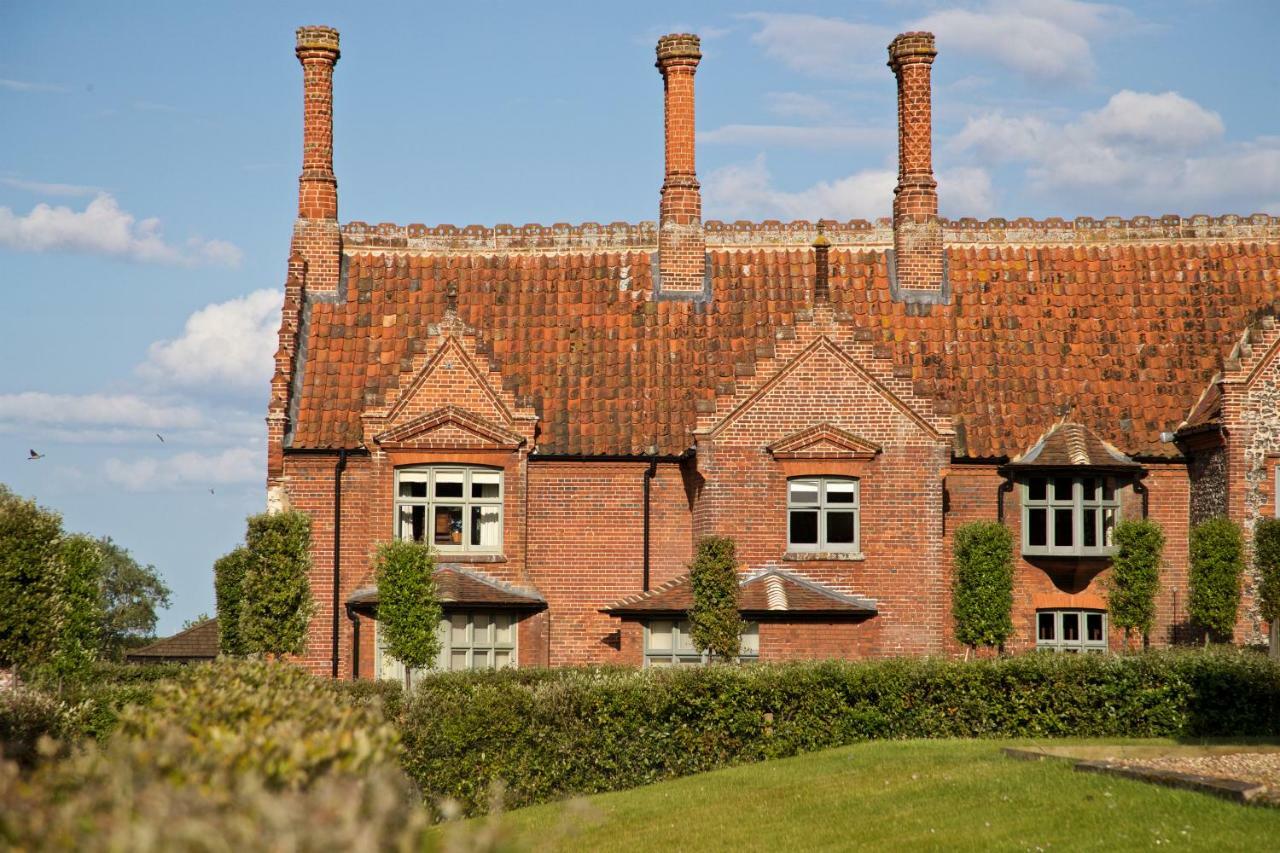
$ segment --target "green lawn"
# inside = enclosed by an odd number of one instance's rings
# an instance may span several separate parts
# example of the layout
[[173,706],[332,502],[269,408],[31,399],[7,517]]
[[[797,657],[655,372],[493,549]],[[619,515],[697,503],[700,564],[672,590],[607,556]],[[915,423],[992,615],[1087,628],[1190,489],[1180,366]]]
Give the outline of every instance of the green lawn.
[[1202,794],[1168,789],[1133,781],[1076,772],[1063,761],[1020,762],[1001,755],[1003,745],[1032,745],[1027,741],[880,741],[777,761],[741,766],[616,793],[517,810],[502,816],[499,834],[518,847],[581,850],[670,850],[897,849],[1151,849],[1276,850],[1280,844],[1280,809],[1242,806]]

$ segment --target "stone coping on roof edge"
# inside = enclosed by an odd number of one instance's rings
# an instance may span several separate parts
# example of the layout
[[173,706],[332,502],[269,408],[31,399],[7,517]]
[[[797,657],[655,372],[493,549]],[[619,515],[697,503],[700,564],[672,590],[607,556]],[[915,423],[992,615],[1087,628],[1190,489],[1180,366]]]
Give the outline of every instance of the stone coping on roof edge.
[[[1250,215],[1137,217],[1018,219],[942,219],[944,242],[958,245],[1093,244],[1141,242],[1280,240],[1280,217],[1263,214]],[[346,250],[383,249],[441,252],[537,252],[621,250],[656,250],[658,226],[654,221],[541,225],[537,224],[482,226],[369,224],[356,220],[340,227]],[[703,224],[707,249],[786,247],[809,248],[817,236],[817,223],[806,220],[725,223],[711,219]],[[836,247],[889,247],[893,243],[892,220],[884,218],[871,222],[866,220],[824,221],[826,238]]]

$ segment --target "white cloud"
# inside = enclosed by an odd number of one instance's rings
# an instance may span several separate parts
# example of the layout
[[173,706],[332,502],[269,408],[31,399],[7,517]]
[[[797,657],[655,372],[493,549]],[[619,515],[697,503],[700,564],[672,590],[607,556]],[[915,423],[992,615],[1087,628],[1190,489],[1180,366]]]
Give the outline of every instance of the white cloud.
[[792,92],[771,92],[764,95],[766,108],[774,114],[788,118],[813,119],[813,120],[827,118],[834,112],[829,100],[808,93]]
[[887,46],[895,33],[887,27],[805,14],[769,13],[756,12],[741,16],[759,24],[760,28],[750,39],[761,46],[767,55],[790,69],[809,76],[838,79],[865,76],[871,73],[881,73]]
[[283,291],[263,289],[225,302],[211,304],[195,312],[187,319],[182,335],[175,339],[154,342],[149,348],[147,361],[137,368],[140,374],[159,383],[205,387],[221,384],[264,391],[272,374],[283,295]]
[[132,394],[53,394],[42,392],[23,392],[14,394],[0,394],[0,423],[63,426],[85,425],[144,428],[150,430],[199,427],[205,418],[195,406],[151,399]]
[[782,125],[730,124],[711,130],[697,132],[697,142],[705,144],[726,144],[785,147],[816,149],[890,144],[895,138],[895,131],[885,128],[850,126],[804,126]]
[[0,89],[5,89],[11,91],[34,93],[38,92],[53,93],[64,93],[70,90],[66,87],[60,85],[0,78]]
[[100,188],[92,186],[62,183],[55,183],[32,181],[9,177],[0,178],[0,182],[8,186],[25,191],[40,195],[75,197],[80,196],[98,195],[104,191]]
[[992,0],[976,7],[947,9],[933,13],[910,24],[910,28],[935,32],[939,49],[977,56],[999,63],[1028,77],[1042,81],[1084,81],[1092,78],[1095,68],[1091,41],[1132,26],[1134,20],[1131,12],[1112,5],[1071,0]]
[[1087,192],[1089,200],[1155,212],[1251,211],[1264,210],[1280,193],[1280,138],[1262,137],[1249,142],[1227,142],[1221,117],[1175,92],[1153,94],[1124,90],[1113,95],[1107,104],[1072,121],[1055,122],[1036,116],[1011,116],[995,112],[971,118],[949,146],[953,151],[969,153],[979,165],[1023,164],[1031,191],[1062,196],[1074,191]]
[[139,262],[187,265],[210,264],[236,266],[242,257],[239,249],[226,241],[190,239],[182,249],[166,242],[161,233],[159,220],[154,218],[139,220],[121,208],[110,194],[100,194],[79,212],[64,206],[52,207],[41,202],[26,216],[18,216],[9,208],[0,206],[0,246],[31,252],[69,251],[118,257]]
[[165,491],[187,486],[205,488],[220,485],[246,483],[265,479],[265,452],[260,448],[238,447],[215,453],[185,452],[161,458],[149,457],[126,460],[113,457],[104,462],[103,472],[107,480],[131,491]]
[[[816,219],[822,218],[874,220],[891,214],[893,191],[897,178],[896,172],[888,169],[867,169],[833,181],[822,181],[800,191],[786,191],[775,186],[763,153],[748,162],[730,165],[714,171],[706,178],[705,189],[708,218],[731,220],[743,218]],[[966,168],[942,173],[939,178],[939,191],[945,212],[954,211],[957,216],[986,216],[994,206],[990,176],[982,169]]]
[[989,0],[935,12],[896,28],[816,15],[756,12],[741,16],[760,25],[751,40],[763,48],[766,55],[796,72],[818,78],[844,79],[886,74],[887,44],[899,30],[925,30],[936,33],[939,49],[991,60],[1038,81],[1080,81],[1092,78],[1095,65],[1091,42],[1134,26],[1134,16],[1126,10],[1108,4],[1061,0]]

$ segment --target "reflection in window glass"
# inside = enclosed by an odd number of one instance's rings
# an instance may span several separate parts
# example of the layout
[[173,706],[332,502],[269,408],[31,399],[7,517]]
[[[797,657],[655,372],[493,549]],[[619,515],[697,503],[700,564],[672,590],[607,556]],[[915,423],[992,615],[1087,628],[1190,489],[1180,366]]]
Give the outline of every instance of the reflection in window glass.
[[[692,642],[688,620],[655,619],[648,622],[645,627],[645,666],[697,666],[708,662],[709,657],[698,651]],[[747,623],[741,638],[739,661],[754,661],[759,653],[759,627],[757,623]]]
[[470,551],[497,553],[502,551],[502,517],[503,511],[502,472],[497,470],[451,466],[398,469],[396,491],[396,535],[401,539],[428,543],[445,552]]
[[809,551],[833,551],[843,553],[856,553],[859,549],[859,480],[847,478],[824,477],[796,479],[788,481],[788,546],[790,550]]
[[1041,650],[1074,653],[1086,652],[1103,653],[1108,650],[1106,612],[1082,610],[1054,610],[1039,610],[1036,615],[1037,648]]

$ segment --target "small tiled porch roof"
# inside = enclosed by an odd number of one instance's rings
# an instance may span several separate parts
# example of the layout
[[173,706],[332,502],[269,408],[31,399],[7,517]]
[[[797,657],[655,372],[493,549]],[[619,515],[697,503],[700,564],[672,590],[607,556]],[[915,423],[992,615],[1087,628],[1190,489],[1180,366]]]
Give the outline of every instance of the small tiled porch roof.
[[[523,609],[537,610],[546,606],[546,600],[535,590],[513,586],[479,572],[451,564],[437,566],[435,577],[439,599],[442,604],[484,608]],[[359,589],[352,593],[346,601],[350,607],[374,607],[380,602],[376,585]]]
[[[785,614],[864,616],[876,615],[877,610],[875,600],[846,594],[782,569],[771,567],[743,577],[740,581],[739,609],[742,614],[755,617]],[[682,614],[688,612],[693,602],[690,576],[685,574],[647,592],[621,600],[600,611],[615,616],[644,616]]]
[[1009,463],[1008,468],[1025,470],[1036,469],[1065,469],[1084,468],[1114,470],[1136,470],[1142,466],[1101,438],[1086,426],[1072,422],[1060,422],[1053,427],[1023,454]]
[[219,637],[218,622],[216,618],[205,620],[170,637],[158,640],[148,645],[126,652],[125,659],[132,662],[175,661],[199,661],[215,659],[219,652]]

